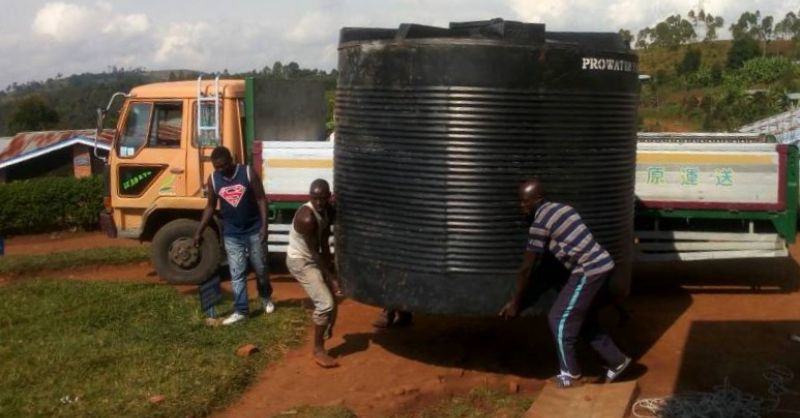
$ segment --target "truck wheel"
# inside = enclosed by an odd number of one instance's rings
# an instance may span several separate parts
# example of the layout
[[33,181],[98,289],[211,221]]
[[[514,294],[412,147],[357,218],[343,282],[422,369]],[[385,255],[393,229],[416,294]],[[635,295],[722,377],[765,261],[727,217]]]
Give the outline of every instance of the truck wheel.
[[197,284],[201,283],[215,274],[219,266],[221,258],[221,250],[217,234],[210,228],[205,229],[201,245],[197,248],[193,244],[193,236],[200,222],[188,219],[180,219],[169,222],[156,232],[151,245],[151,259],[159,276],[171,284]]

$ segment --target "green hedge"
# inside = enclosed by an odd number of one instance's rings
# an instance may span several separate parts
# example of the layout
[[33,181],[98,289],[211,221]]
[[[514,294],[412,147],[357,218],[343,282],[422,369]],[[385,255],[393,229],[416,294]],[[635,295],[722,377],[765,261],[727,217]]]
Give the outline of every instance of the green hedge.
[[98,215],[102,209],[103,179],[99,176],[80,179],[69,177],[45,177],[29,180],[0,184],[0,236],[49,232],[74,228],[87,229],[94,229],[98,227]]

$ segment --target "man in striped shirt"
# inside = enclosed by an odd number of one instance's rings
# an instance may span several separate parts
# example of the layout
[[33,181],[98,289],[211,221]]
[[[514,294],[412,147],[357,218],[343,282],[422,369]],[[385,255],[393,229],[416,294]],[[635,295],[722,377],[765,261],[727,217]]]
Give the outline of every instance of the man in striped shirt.
[[560,292],[548,316],[549,322],[557,344],[560,372],[555,381],[560,388],[567,388],[580,384],[582,375],[575,353],[575,345],[582,330],[589,339],[592,346],[609,366],[606,376],[607,383],[614,380],[630,365],[631,359],[622,353],[605,330],[601,328],[597,320],[595,299],[605,284],[615,264],[608,252],[598,244],[576,210],[568,205],[545,200],[542,184],[535,178],[524,181],[519,189],[519,197],[522,210],[533,217],[524,259],[518,273],[518,280],[515,294],[499,313],[506,318],[518,316],[520,305],[538,258],[545,252],[549,252],[570,271],[570,277]]

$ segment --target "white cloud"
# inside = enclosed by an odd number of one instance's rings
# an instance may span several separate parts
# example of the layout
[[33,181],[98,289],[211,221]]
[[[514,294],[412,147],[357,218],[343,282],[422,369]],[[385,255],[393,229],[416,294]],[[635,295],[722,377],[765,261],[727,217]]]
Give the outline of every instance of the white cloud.
[[312,43],[325,41],[335,37],[335,33],[332,37],[331,28],[328,23],[332,20],[330,16],[316,11],[305,14],[293,28],[286,35],[287,40],[300,43]]
[[130,15],[120,15],[114,16],[110,22],[106,24],[102,31],[106,34],[135,35],[146,32],[150,28],[149,20],[145,14],[132,14]]
[[210,30],[211,26],[207,23],[202,21],[195,23],[190,23],[184,22],[171,24],[164,35],[160,38],[160,45],[154,56],[156,62],[161,63],[171,62],[183,68],[188,64],[190,65],[207,64],[208,59],[211,58],[206,42],[211,41],[209,34],[213,36]]
[[91,12],[88,8],[72,4],[60,2],[53,2],[45,5],[39,9],[33,22],[33,27],[34,33],[52,37],[58,40],[65,40],[65,41],[78,39],[86,32],[85,28],[91,21]]
[[50,2],[41,7],[36,13],[32,26],[34,34],[48,37],[60,42],[72,42],[86,39],[95,35],[98,31],[104,34],[128,36],[140,34],[148,30],[150,24],[147,16],[143,14],[116,14],[109,3],[99,2],[92,8],[76,4],[63,2]]
[[[511,7],[523,21],[546,24],[556,18],[560,18],[564,15],[568,8],[576,13],[582,13],[583,7],[572,2],[568,5],[566,1],[562,0],[542,0],[538,1],[524,0],[510,0]],[[591,4],[591,1],[581,1],[580,3]]]
[[[606,15],[609,22],[611,22],[612,28],[631,28],[640,24],[643,17],[647,16],[647,3],[635,0],[617,0],[607,6]],[[636,29],[628,29],[634,31]]]

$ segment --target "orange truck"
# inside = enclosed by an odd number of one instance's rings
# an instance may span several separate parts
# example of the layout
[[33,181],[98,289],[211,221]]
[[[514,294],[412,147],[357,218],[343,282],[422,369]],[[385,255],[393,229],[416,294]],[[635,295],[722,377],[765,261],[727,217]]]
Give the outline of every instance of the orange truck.
[[136,87],[127,93],[115,93],[104,110],[98,108],[98,130],[103,128],[104,117],[113,109],[120,109],[115,137],[106,165],[105,209],[101,214],[101,227],[110,236],[151,242],[151,260],[158,274],[169,283],[199,283],[212,275],[224,259],[216,222],[205,231],[203,243],[199,248],[194,247],[191,239],[207,201],[206,178],[213,170],[210,160],[211,151],[217,144],[229,148],[238,163],[250,164],[261,175],[268,194],[270,213],[270,251],[285,252],[289,224],[296,209],[307,200],[307,187],[313,179],[322,177],[332,182],[333,147],[326,140],[325,122],[328,107],[325,101],[323,83],[313,81],[205,80],[201,78],[196,81],[157,83]]

